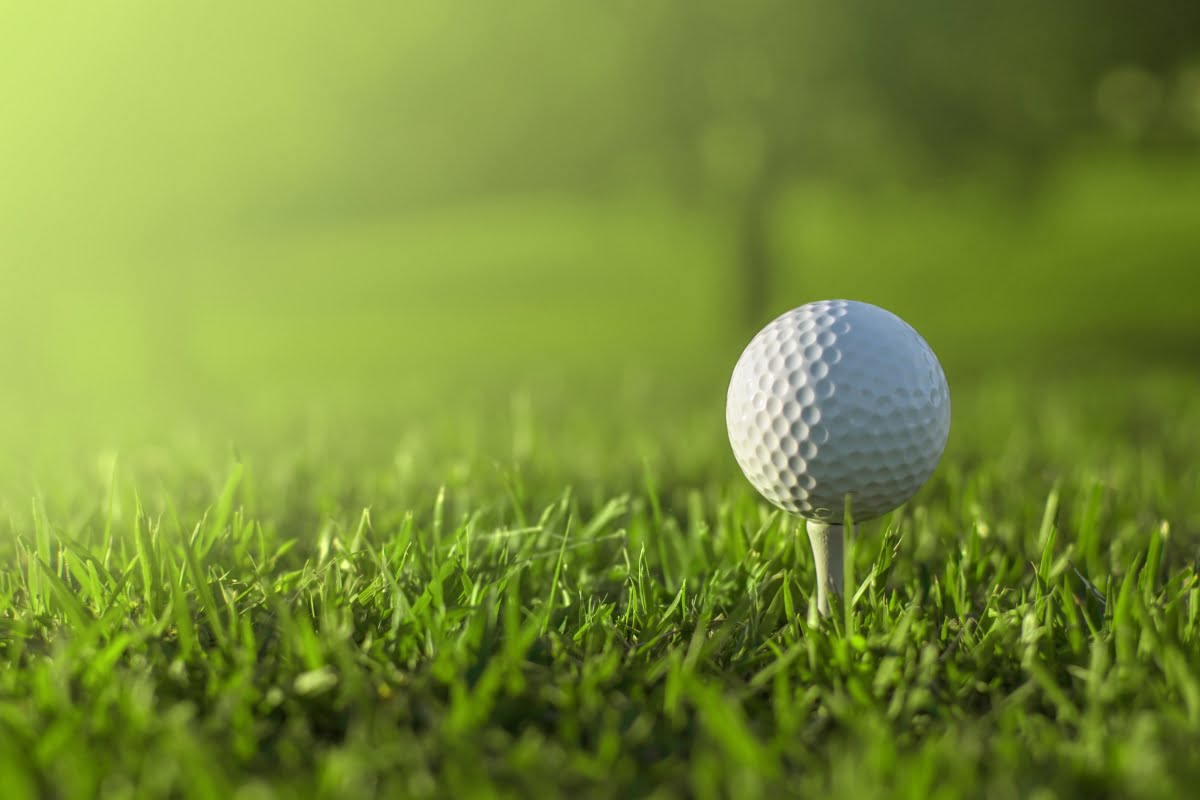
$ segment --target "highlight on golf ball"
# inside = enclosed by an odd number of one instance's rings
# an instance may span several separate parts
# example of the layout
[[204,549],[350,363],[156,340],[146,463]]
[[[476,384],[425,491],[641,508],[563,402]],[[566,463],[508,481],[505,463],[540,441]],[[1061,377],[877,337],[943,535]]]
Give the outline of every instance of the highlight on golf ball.
[[736,459],[751,484],[770,502],[787,511],[819,522],[842,523],[847,510],[855,522],[884,515],[907,501],[930,477],[944,450],[950,429],[951,407],[946,377],[935,354],[914,328],[889,311],[867,303],[847,299],[808,303],[779,316],[755,336],[737,362],[728,390],[726,416],[729,439]]

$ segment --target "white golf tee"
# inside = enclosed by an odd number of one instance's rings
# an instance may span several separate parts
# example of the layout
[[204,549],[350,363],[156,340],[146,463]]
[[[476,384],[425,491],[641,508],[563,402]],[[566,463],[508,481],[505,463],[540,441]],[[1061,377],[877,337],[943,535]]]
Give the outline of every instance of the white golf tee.
[[806,520],[806,527],[814,557],[817,587],[816,603],[819,614],[824,617],[830,614],[829,598],[831,594],[842,595],[844,579],[844,526],[839,524],[831,524],[810,520]]

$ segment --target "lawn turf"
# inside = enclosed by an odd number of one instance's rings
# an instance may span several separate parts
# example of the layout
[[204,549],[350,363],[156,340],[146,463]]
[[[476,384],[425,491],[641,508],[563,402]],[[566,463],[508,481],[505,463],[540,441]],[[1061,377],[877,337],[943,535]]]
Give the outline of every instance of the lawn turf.
[[724,383],[745,337],[729,308],[728,231],[654,204],[533,199],[433,212],[414,219],[261,231],[107,270],[102,248],[3,298],[0,344],[10,388],[0,400],[0,797],[29,797],[741,797],[1181,797],[1200,781],[1200,496],[1200,379],[1195,370],[1196,235],[1185,182],[1166,192],[1151,172],[1103,162],[1018,214],[995,201],[901,195],[862,200],[815,187],[798,193],[779,238],[783,269],[772,312],[824,295],[852,296],[893,307],[923,331],[947,367],[955,410],[948,452],[928,485],[899,512],[861,527],[850,550],[849,602],[827,622],[808,619],[813,566],[800,523],[772,510],[737,473],[723,430]]
[[[565,415],[537,433],[520,423],[522,400],[504,425],[452,458],[421,443],[345,451],[320,441],[233,451],[111,454],[21,508],[8,500],[0,552],[10,567],[0,578],[0,764],[5,797],[352,797],[585,796],[740,797],[827,792],[857,797],[1183,796],[1200,778],[1200,590],[1195,565],[1200,407],[1179,401],[1199,388],[1193,378],[1167,374],[1129,386],[1078,380],[1031,398],[1002,381],[959,393],[950,452],[929,485],[901,511],[862,527],[851,550],[854,590],[827,622],[807,617],[813,567],[800,524],[769,508],[736,473],[718,436],[693,444],[712,424],[710,408],[680,399],[681,414],[663,411],[671,390],[630,395],[616,408]],[[570,404],[568,393],[533,403],[533,417]],[[449,417],[443,440],[456,442],[464,426]],[[565,454],[537,436],[576,444]]]

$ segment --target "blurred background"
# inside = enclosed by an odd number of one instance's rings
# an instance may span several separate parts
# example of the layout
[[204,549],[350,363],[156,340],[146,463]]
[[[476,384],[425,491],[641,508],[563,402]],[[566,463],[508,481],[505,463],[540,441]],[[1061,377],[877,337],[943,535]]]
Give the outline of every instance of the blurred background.
[[884,305],[911,321],[941,355],[955,390],[1001,379],[1032,392],[1073,376],[1193,375],[1200,355],[1200,5],[1115,3],[797,2],[471,2],[423,3],[345,3],[316,10],[289,4],[19,4],[4,8],[0,29],[0,341],[8,427],[41,433],[102,425],[114,438],[151,420],[203,419],[232,429],[317,414],[419,422],[448,405],[491,408],[515,426],[546,391],[586,406],[613,407],[611,397],[690,396],[721,425],[724,383],[749,335],[778,313],[816,298],[849,297]]

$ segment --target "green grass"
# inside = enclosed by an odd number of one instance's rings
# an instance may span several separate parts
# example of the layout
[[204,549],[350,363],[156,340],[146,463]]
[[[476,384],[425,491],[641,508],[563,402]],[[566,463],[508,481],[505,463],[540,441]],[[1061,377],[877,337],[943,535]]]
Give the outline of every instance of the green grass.
[[[57,267],[21,276],[0,302],[0,444],[0,796],[7,798],[578,797],[1182,797],[1200,782],[1200,380],[1195,372],[1196,194],[1149,162],[1099,159],[1016,208],[988,190],[860,195],[802,186],[781,209],[774,312],[819,295],[860,297],[896,309],[924,332],[946,366],[955,406],[949,449],[930,483],[899,512],[862,526],[849,550],[852,591],[830,620],[809,619],[813,569],[803,529],[754,495],[728,452],[723,423],[724,381],[745,339],[732,310],[731,230],[659,198],[507,200],[371,220],[225,232],[200,246],[139,253],[56,242],[74,255],[60,262],[34,249],[4,263]],[[1193,162],[1179,158],[1169,174],[1195,174]]]
[[1200,587],[1196,574],[1200,430],[1195,378],[1169,375],[1132,384],[1063,382],[1034,397],[1003,380],[959,392],[951,450],[931,483],[904,510],[862,528],[850,552],[854,591],[830,621],[814,622],[806,615],[814,575],[802,529],[757,499],[732,466],[707,396],[670,408],[671,388],[565,412],[574,395],[515,400],[501,423],[465,441],[463,420],[447,412],[423,442],[264,441],[228,455],[211,446],[105,455],[98,464],[55,472],[62,479],[23,504],[6,495],[0,590],[0,762],[7,797],[578,796],[747,797],[825,792],[856,797],[1184,796],[1200,777]]
[[[1037,181],[1016,180],[1003,165],[1037,152],[981,152],[969,162],[916,156],[873,112],[874,69],[836,68],[861,43],[852,14],[825,17],[800,70],[772,68],[770,8],[752,9],[723,33],[701,12],[697,37],[677,36],[670,8],[562,10],[542,0],[491,18],[467,1],[309,14],[242,3],[226,15],[146,3],[5,14],[0,31],[0,91],[6,123],[0,155],[0,799],[504,797],[1188,797],[1200,783],[1200,379],[1199,158],[1182,129],[1135,144],[1095,136],[1040,164]],[[772,162],[768,117],[800,134],[787,159],[807,166],[763,222],[775,267],[767,317],[811,299],[851,296],[893,309],[923,332],[947,368],[955,409],[949,450],[930,483],[900,511],[861,527],[849,550],[851,591],[830,620],[809,619],[812,562],[801,524],[771,509],[738,474],[722,426],[725,380],[749,332],[741,329],[742,205],[729,159]],[[994,148],[1061,115],[1035,102],[979,117],[935,90],[911,132],[996,123]],[[1192,71],[1168,56],[1140,104],[1159,124],[1190,115]],[[1093,69],[1076,59],[1047,85]],[[1055,26],[1032,26],[1032,54]],[[940,88],[968,88],[974,68]]]

